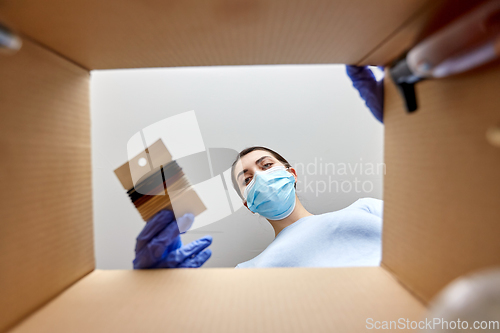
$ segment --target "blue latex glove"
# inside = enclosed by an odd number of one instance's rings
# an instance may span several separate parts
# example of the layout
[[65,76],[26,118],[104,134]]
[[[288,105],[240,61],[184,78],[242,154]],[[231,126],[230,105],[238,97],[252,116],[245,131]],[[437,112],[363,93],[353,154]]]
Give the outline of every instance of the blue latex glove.
[[384,92],[383,78],[381,81],[377,81],[372,71],[366,66],[361,67],[350,65],[346,65],[346,70],[347,74],[353,83],[353,85],[358,91],[361,97],[365,102],[367,106],[375,117],[378,120],[383,123]]
[[137,241],[135,250],[136,256],[133,262],[134,269],[159,268],[196,268],[201,266],[211,257],[211,249],[206,249],[212,242],[212,237],[207,235],[184,246],[182,244],[179,228],[185,231],[192,225],[195,217],[191,214],[186,214],[176,221],[172,211],[164,210],[156,214],[145,226],[137,238]]

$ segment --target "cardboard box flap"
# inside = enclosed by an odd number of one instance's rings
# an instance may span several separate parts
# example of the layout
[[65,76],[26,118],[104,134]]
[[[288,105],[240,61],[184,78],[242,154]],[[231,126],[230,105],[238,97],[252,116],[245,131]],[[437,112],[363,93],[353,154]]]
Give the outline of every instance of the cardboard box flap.
[[377,1],[355,0],[284,0],[262,1],[245,0],[239,1],[222,0],[146,1],[122,0],[63,0],[27,1],[5,0],[0,2],[0,13],[11,26],[60,54],[88,69],[135,68],[154,67],[226,65],[329,63],[357,63],[389,37],[432,0],[393,0]]
[[94,269],[94,255],[92,209],[89,97],[89,73],[84,70],[31,42],[25,41],[21,51],[13,56],[0,56],[0,95],[1,117],[0,123],[1,155],[0,182],[4,189],[0,194],[0,209],[2,216],[0,227],[0,332],[4,330],[44,304],[70,285]]
[[380,267],[359,268],[287,268],[265,269],[189,269],[126,271],[95,271],[15,328],[11,333],[104,332],[182,332],[247,333],[304,332],[364,332],[372,319],[376,321],[396,321],[400,318],[419,321],[425,308],[404,289],[390,274]]
[[500,79],[500,67],[498,63],[468,73],[440,80],[431,80],[416,84],[419,108],[414,114],[406,113],[401,97],[391,81],[387,79],[384,121],[385,125],[385,145],[384,152],[387,171],[384,181],[383,265],[390,269],[404,284],[423,299],[429,301],[439,290],[456,277],[478,269],[500,265],[500,149],[490,144],[486,136],[487,130],[500,124],[500,95],[498,91]]

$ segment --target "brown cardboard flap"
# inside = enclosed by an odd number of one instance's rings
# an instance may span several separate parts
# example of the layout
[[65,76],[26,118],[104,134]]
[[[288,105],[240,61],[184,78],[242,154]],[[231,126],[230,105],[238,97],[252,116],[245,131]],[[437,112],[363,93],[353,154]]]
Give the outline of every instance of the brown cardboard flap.
[[386,80],[385,123],[385,160],[387,171],[384,183],[383,265],[390,269],[403,283],[423,299],[428,300],[454,278],[477,269],[500,264],[500,148],[491,145],[486,138],[487,129],[500,124],[500,64],[497,63],[475,71],[446,79],[426,81],[416,84],[419,110],[412,114],[406,114],[400,95],[390,80]]
[[390,274],[380,267],[361,268],[286,268],[264,269],[175,269],[131,271],[95,271],[83,279],[55,300],[33,315],[14,329],[12,333],[103,332],[189,332],[240,333],[311,332],[365,332],[368,318],[377,321],[396,321],[400,318],[419,321],[425,307],[409,294]]
[[378,1],[356,0],[278,0],[264,1],[242,0],[235,1],[229,0],[140,1],[128,0],[44,0],[5,0],[0,2],[0,14],[15,28],[88,69],[133,68],[152,67],[267,64],[340,63],[357,63],[389,37],[422,8],[432,2],[428,0],[390,0]]
[[0,145],[1,159],[0,182],[2,189],[0,193],[0,210],[2,214],[0,228],[0,330],[4,330],[50,300],[67,287],[94,269],[94,254],[92,212],[89,94],[89,72],[24,39],[22,51],[14,55],[0,57]]

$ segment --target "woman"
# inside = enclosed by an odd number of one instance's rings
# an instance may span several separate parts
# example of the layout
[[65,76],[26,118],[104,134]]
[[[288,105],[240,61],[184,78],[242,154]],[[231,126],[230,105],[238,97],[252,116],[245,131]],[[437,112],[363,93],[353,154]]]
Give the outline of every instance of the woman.
[[382,200],[368,198],[362,199],[341,210],[319,215],[313,215],[304,208],[295,192],[297,177],[296,172],[282,156],[269,148],[257,146],[245,149],[240,154],[232,169],[232,178],[234,187],[248,209],[266,218],[275,230],[275,239],[263,252],[253,259],[239,264],[236,268],[263,267],[330,267],[353,266],[376,266],[380,264],[381,248]]
[[[341,210],[319,215],[313,215],[304,208],[295,192],[297,179],[296,172],[280,154],[266,147],[255,146],[242,150],[232,166],[232,177],[233,185],[247,209],[266,218],[275,230],[275,239],[263,252],[251,260],[238,264],[236,268],[267,267],[333,267],[356,266],[376,266],[380,264],[381,248],[382,200],[367,198],[361,199]],[[195,218],[190,214],[186,214],[176,222],[172,211],[162,211],[149,221],[137,239],[136,254],[133,268],[160,268],[201,267],[209,258],[212,252],[207,248],[213,240],[209,235],[184,246],[180,242],[179,229],[187,230]]]

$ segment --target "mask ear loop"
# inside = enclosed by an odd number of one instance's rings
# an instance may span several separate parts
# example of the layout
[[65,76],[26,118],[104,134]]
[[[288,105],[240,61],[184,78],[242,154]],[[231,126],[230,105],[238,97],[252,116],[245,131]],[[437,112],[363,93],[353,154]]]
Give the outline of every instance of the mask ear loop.
[[255,176],[248,184],[243,192],[244,202],[245,204],[247,201],[247,195],[244,194],[248,194],[249,188],[252,188],[250,187],[254,186],[255,180]]
[[[291,168],[293,167],[291,166],[290,166],[286,168],[287,171]],[[297,180],[295,180],[294,184],[298,183],[297,182]],[[290,171],[289,170],[289,172],[290,172]],[[294,178],[295,178],[295,177],[294,176]]]

